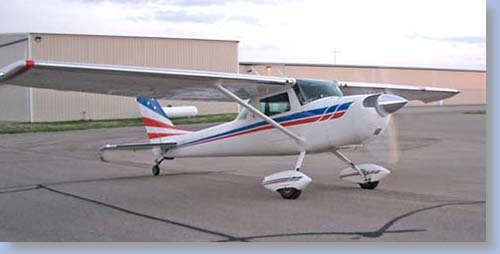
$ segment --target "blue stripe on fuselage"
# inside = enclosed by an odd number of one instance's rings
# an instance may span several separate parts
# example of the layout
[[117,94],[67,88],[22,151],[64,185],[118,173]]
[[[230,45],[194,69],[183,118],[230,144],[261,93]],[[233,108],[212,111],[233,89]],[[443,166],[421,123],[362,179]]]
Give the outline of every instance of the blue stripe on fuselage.
[[349,102],[347,103],[341,104],[338,108],[338,110],[336,111],[347,110],[352,103],[353,102]]
[[[340,105],[338,104],[329,107],[325,107],[306,111],[295,113],[288,115],[275,118],[273,120],[279,123],[304,118],[325,114],[325,109],[327,113],[332,113],[336,111],[344,110],[348,109],[352,102],[348,102]],[[265,121],[261,121],[256,123],[218,134],[188,142],[181,145],[187,145],[208,140],[221,137],[222,136],[228,135],[267,125],[269,124]]]

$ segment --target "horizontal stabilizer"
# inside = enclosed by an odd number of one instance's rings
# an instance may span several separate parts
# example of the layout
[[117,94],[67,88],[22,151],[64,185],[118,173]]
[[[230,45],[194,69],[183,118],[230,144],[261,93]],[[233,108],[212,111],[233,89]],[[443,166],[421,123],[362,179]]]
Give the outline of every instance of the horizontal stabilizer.
[[109,150],[146,150],[156,148],[161,148],[167,150],[176,147],[176,143],[174,142],[169,142],[167,143],[148,143],[128,144],[109,144],[102,146],[99,150],[99,152]]
[[[109,162],[108,154],[110,154],[105,152],[120,151],[130,151],[127,156],[131,156],[130,152],[136,153],[135,152],[148,150],[155,149],[161,149],[162,153],[172,148],[176,147],[176,142],[170,142],[166,143],[146,143],[124,144],[108,144],[101,147],[98,151],[99,156],[102,161]],[[149,152],[146,154],[150,154]]]

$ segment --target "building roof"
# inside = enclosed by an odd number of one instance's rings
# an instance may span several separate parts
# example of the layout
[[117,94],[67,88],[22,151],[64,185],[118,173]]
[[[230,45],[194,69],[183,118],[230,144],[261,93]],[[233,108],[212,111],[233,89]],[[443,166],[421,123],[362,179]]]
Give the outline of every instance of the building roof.
[[304,63],[294,63],[272,62],[239,62],[240,65],[259,65],[282,66],[289,66],[312,67],[324,67],[347,68],[359,68],[382,69],[390,69],[413,70],[421,70],[442,71],[446,71],[467,72],[486,72],[486,70],[461,69],[443,68],[416,67],[409,67],[387,66],[361,65],[342,65],[326,64]]
[[212,41],[233,42],[239,43],[239,41],[237,40],[225,39],[219,39],[197,38],[176,37],[150,36],[128,35],[116,35],[94,34],[87,34],[65,33],[56,33],[34,32],[29,32],[27,33],[16,33],[19,34],[46,35],[54,35],[75,36],[86,36],[107,37],[129,38],[141,38],[162,39],[170,39],[191,40]]

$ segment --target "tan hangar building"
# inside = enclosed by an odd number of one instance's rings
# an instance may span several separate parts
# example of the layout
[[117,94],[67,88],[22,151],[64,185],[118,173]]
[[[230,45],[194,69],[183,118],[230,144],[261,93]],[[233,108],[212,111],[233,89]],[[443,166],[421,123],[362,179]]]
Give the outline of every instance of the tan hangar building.
[[[445,105],[462,104],[486,104],[486,71],[470,70],[417,68],[394,67],[272,63],[238,62],[238,40],[216,40],[146,37],[35,33],[28,34],[0,34],[0,66],[22,59],[36,59],[107,64],[201,70],[237,73],[324,79],[350,81],[388,83],[443,87],[459,89],[461,94],[443,102]],[[33,88],[25,88],[14,86],[0,86],[0,121],[33,122],[62,121],[88,119],[105,119],[134,118],[140,116],[134,98],[74,92],[67,92]],[[161,101],[166,105],[196,105],[201,114],[210,114],[235,112],[239,109],[235,103],[220,102],[176,101]]]

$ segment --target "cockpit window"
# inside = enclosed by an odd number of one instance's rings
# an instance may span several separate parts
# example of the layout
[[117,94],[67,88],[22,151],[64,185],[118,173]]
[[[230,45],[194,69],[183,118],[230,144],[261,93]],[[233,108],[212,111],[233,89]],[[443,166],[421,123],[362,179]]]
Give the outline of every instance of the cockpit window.
[[316,100],[326,97],[336,96],[339,97],[343,95],[339,88],[337,81],[331,81],[311,80],[297,79],[297,84],[293,87],[301,104],[303,105]]

